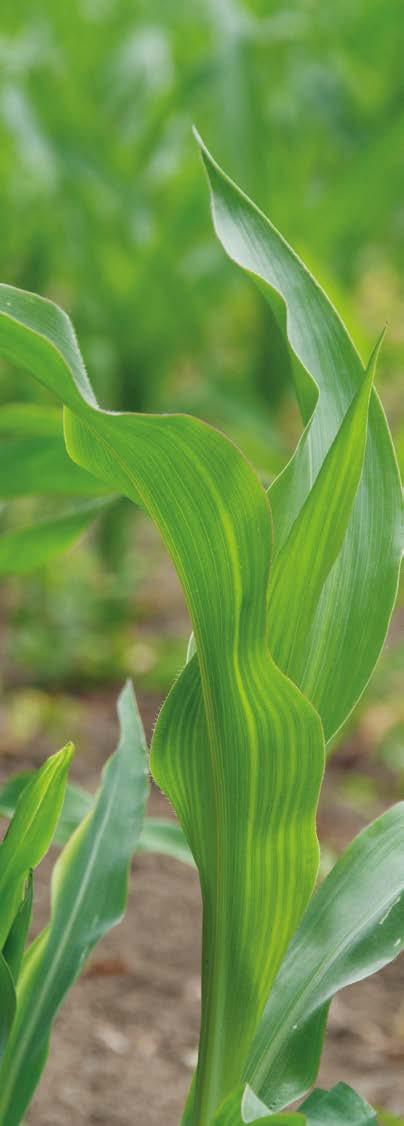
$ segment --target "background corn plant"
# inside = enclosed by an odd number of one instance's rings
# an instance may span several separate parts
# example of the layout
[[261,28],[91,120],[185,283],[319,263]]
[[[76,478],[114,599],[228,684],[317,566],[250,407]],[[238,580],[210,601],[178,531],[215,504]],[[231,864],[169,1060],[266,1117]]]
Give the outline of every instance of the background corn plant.
[[[277,340],[279,366],[292,376],[305,429],[290,462],[266,493],[250,463],[224,435],[188,415],[109,414],[97,405],[69,319],[55,306],[31,294],[3,285],[0,290],[0,347],[3,355],[29,371],[63,403],[64,451],[60,429],[52,451],[46,444],[45,483],[53,463],[70,474],[70,491],[90,496],[122,493],[152,516],[178,571],[194,630],[186,664],[159,715],[151,747],[151,772],[174,806],[183,832],[152,823],[143,837],[143,847],[175,848],[198,866],[203,902],[202,1006],[198,1064],[182,1122],[192,1124],[272,1121],[315,1082],[330,1001],[336,990],[391,961],[404,945],[404,805],[397,805],[358,836],[314,895],[318,863],[316,809],[324,765],[324,751],[362,693],[382,647],[395,597],[400,554],[401,495],[395,458],[384,414],[373,386],[379,343],[364,368],[347,332],[324,293],[268,220],[219,169],[202,145],[210,183],[214,226],[227,254],[255,280],[268,304],[269,322]],[[75,790],[58,826],[59,839],[66,838],[88,804],[89,812],[59,860],[50,928],[26,954],[5,1037],[0,1104],[4,1125],[20,1121],[43,1066],[53,1014],[92,944],[119,913],[116,907],[100,924],[97,881],[91,881],[90,937],[83,932],[80,901],[70,916],[69,889],[88,854],[88,833],[104,823],[103,791],[95,804]],[[376,1121],[375,1112],[342,1084],[330,1093],[318,1089],[296,1113],[281,1115],[280,1121],[365,1124]],[[142,845],[140,813],[133,830],[118,813],[117,845],[125,874],[132,850]],[[3,808],[20,815],[35,780],[20,779],[3,794]],[[64,526],[59,539],[45,529],[33,542],[33,560],[66,546]],[[115,888],[122,909],[126,884],[123,874],[120,894],[102,854],[99,879],[103,888]],[[14,913],[21,899],[31,861],[26,859],[12,898]],[[57,996],[47,982],[48,964],[64,971]],[[49,418],[31,409],[30,418],[49,435]],[[135,778],[125,784],[129,818],[137,783]],[[138,770],[144,780],[144,750]],[[144,781],[137,808],[143,809]]]

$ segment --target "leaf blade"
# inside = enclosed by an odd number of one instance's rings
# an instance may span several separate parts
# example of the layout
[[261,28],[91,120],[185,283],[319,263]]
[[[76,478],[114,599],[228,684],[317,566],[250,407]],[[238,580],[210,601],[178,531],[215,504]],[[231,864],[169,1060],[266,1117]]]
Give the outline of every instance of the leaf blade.
[[[291,372],[306,429],[291,461],[269,490],[275,530],[275,551],[279,551],[302,507],[363,377],[362,363],[338,315],[319,286],[271,223],[222,171],[197,136],[209,178],[214,229],[228,256],[254,278],[268,301],[283,338],[285,368]],[[397,465],[385,417],[375,391],[371,395],[368,435],[362,478],[341,552],[322,589],[306,648],[304,672],[299,683],[322,717],[326,739],[330,739],[345,720],[366,685],[384,641],[396,595],[401,553],[401,491]],[[368,615],[369,604],[377,607],[377,614]],[[288,672],[288,661],[279,664]],[[272,655],[278,660],[276,645]]]
[[[375,972],[399,955],[404,946],[404,803],[399,803],[364,830],[344,852],[335,867],[316,892],[292,941],[272,990],[252,1048],[246,1074],[250,1089],[272,1110],[280,1109],[304,1093],[316,1078],[330,1000],[338,990]],[[247,1091],[244,1104],[248,1108],[249,1096]]]
[[0,1070],[0,1121],[3,1126],[17,1126],[37,1084],[46,1059],[52,1022],[67,990],[73,983],[90,951],[102,935],[121,918],[125,907],[130,862],[142,821],[147,792],[146,751],[144,736],[133,691],[129,681],[118,702],[121,730],[119,746],[105,768],[102,785],[94,808],[71,839],[56,865],[52,885],[52,913],[49,925],[38,937],[27,953],[19,981],[17,1013]]

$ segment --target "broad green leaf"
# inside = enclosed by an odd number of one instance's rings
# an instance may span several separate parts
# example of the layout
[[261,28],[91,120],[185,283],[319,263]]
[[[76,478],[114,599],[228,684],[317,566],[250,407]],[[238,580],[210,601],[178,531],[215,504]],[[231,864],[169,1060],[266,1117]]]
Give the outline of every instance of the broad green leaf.
[[0,407],[0,498],[5,499],[42,494],[89,497],[101,495],[107,491],[100,482],[72,462],[67,454],[63,437],[62,411],[58,408],[16,403]]
[[317,890],[291,943],[271,992],[250,1053],[246,1074],[253,1096],[247,1090],[243,1109],[254,1111],[256,1095],[271,1110],[281,1109],[304,1093],[315,1080],[319,1064],[325,1027],[330,1001],[338,990],[375,972],[394,959],[404,947],[404,803],[399,803],[364,830],[345,851],[330,874]]
[[[214,228],[229,257],[251,274],[268,301],[279,342],[279,362],[294,382],[305,430],[291,462],[269,490],[274,526],[274,553],[280,553],[307,498],[364,377],[363,365],[338,315],[319,286],[270,222],[221,170],[200,141],[210,183]],[[318,577],[317,606],[308,635],[304,637],[305,619],[299,644],[305,656],[299,664],[299,684],[321,715],[327,740],[340,727],[364,689],[382,647],[395,598],[401,551],[401,492],[396,462],[385,417],[376,394],[372,391],[365,459],[360,483],[341,551],[325,581],[322,571]],[[284,653],[281,627],[278,622],[278,645],[274,637],[273,658],[293,677],[294,644]],[[306,572],[309,553],[314,571],[320,542],[317,526],[306,545]],[[337,512],[336,546],[344,529],[346,514]],[[293,629],[299,631],[299,614]]]
[[0,576],[25,574],[53,559],[70,547],[102,511],[106,501],[99,501],[87,504],[76,510],[46,521],[39,521],[32,525],[4,532],[0,537]]
[[17,1126],[38,1083],[47,1055],[52,1022],[67,991],[75,981],[92,949],[102,936],[121,919],[126,905],[130,861],[140,833],[148,790],[145,739],[132,687],[128,682],[118,702],[121,733],[118,749],[108,762],[103,774],[103,781],[93,810],[86,818],[62,853],[55,867],[52,882],[51,922],[30,947],[25,957],[17,989],[17,1012],[0,1070],[0,1126]]
[[[243,1091],[243,1087],[240,1087],[227,1098],[215,1115],[213,1122],[213,1126],[242,1126],[245,1121],[241,1115],[241,1107]],[[264,1114],[260,1114],[258,1118],[250,1121],[253,1122],[259,1122],[261,1126],[306,1126],[306,1117],[300,1113],[290,1113],[274,1115],[269,1112]]]
[[0,288],[0,351],[29,370],[65,403],[65,438],[70,455],[101,480],[145,507],[157,525],[182,581],[198,652],[182,672],[161,711],[153,739],[151,759],[153,775],[172,801],[200,872],[204,911],[201,1034],[193,1119],[195,1124],[207,1122],[225,1096],[238,1084],[257,1022],[283,955],[310,897],[318,865],[315,814],[323,767],[323,736],[318,716],[299,691],[273,664],[267,646],[266,602],[270,556],[270,517],[267,499],[253,470],[234,446],[217,431],[189,416],[108,414],[97,407],[69,320],[51,303],[4,286]]
[[45,854],[52,840],[62,805],[67,774],[74,752],[73,744],[68,744],[65,748],[49,758],[35,774],[23,791],[17,803],[15,813],[4,839],[0,846],[0,949],[3,947],[19,907],[25,882],[30,870],[36,867]]
[[27,881],[23,899],[8,935],[2,953],[11,973],[15,984],[18,979],[22,963],[26,940],[31,920],[33,899],[33,875],[30,871]]
[[[187,864],[194,865],[194,860],[180,825],[174,820],[165,818],[145,817],[138,841],[138,851],[142,852],[163,854]],[[74,784],[67,784],[63,806],[55,832],[54,843],[60,846],[66,844],[72,834],[93,807],[95,799],[93,795],[81,787]],[[10,779],[0,790],[0,814],[9,818],[13,815],[17,799],[31,777],[33,772],[21,772]]]
[[14,1018],[16,1010],[16,996],[14,983],[10,969],[3,955],[0,952],[0,1060],[2,1059],[7,1041]]
[[306,1117],[307,1126],[377,1126],[377,1119],[375,1111],[358,1095],[348,1086],[343,1083],[338,1083],[330,1092],[319,1089],[315,1090],[304,1103],[301,1108]]

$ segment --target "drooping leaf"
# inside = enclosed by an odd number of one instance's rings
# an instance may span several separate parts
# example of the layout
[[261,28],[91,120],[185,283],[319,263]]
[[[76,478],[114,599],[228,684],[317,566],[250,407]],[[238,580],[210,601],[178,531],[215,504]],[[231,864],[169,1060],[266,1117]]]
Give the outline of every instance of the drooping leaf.
[[31,920],[33,900],[33,875],[30,871],[27,881],[23,899],[8,935],[3,950],[3,956],[10,970],[14,983],[17,983],[21,967],[28,932]]
[[108,414],[97,407],[68,319],[53,304],[9,287],[0,287],[0,351],[29,370],[65,403],[65,436],[70,455],[103,482],[144,506],[158,526],[182,583],[196,639],[197,653],[180,675],[159,717],[152,744],[152,771],[174,806],[200,871],[204,911],[201,1039],[195,1091],[195,1122],[209,1120],[223,1098],[238,1084],[257,1021],[284,952],[310,897],[318,865],[315,812],[323,767],[323,739],[320,721],[309,703],[272,662],[267,647],[266,601],[270,555],[270,516],[266,497],[254,472],[237,449],[218,432],[190,417]]
[[38,1083],[47,1055],[52,1022],[67,991],[74,982],[90,952],[102,936],[122,918],[126,904],[130,861],[140,833],[147,794],[146,745],[132,687],[128,682],[118,702],[121,733],[118,749],[106,765],[102,784],[95,805],[62,853],[55,868],[52,883],[52,903],[50,923],[30,947],[25,957],[18,985],[18,1008],[0,1070],[0,1126],[17,1126]]
[[97,501],[82,506],[78,509],[46,521],[38,521],[33,525],[7,531],[0,535],[0,576],[25,574],[50,561],[69,548],[99,515],[105,505],[105,501]]
[[[279,360],[294,385],[306,429],[291,462],[269,490],[274,524],[274,554],[279,554],[307,498],[364,377],[362,363],[338,315],[316,282],[270,222],[222,171],[200,141],[210,183],[214,228],[228,255],[254,278],[269,304],[283,348],[279,347]],[[364,689],[382,647],[395,598],[401,551],[401,492],[396,462],[386,421],[376,393],[372,391],[365,459],[362,476],[341,551],[325,581],[320,573],[316,609],[307,637],[304,622],[299,645],[305,656],[298,664],[300,686],[320,712],[327,740],[340,727]],[[293,644],[284,652],[281,627],[278,622],[278,645],[274,637],[273,658],[293,677]],[[314,569],[319,548],[318,527],[306,546]]]
[[63,802],[67,774],[74,752],[73,744],[68,744],[65,748],[49,758],[35,774],[22,792],[16,806],[15,812],[3,841],[0,845],[0,948],[3,948],[21,901],[25,882],[31,869],[35,868],[45,854],[52,840]]
[[404,803],[399,803],[364,830],[345,851],[332,871],[317,890],[291,943],[271,992],[252,1047],[246,1073],[253,1096],[246,1092],[243,1107],[248,1117],[249,1105],[254,1115],[255,1095],[273,1111],[284,1107],[304,1093],[315,1081],[319,1064],[325,1027],[330,1001],[338,990],[375,972],[395,958],[404,947]]
[[308,1126],[377,1126],[377,1119],[375,1111],[358,1095],[350,1087],[343,1083],[339,1083],[330,1091],[318,1089],[312,1092],[308,1099],[302,1104],[301,1111],[305,1114]]

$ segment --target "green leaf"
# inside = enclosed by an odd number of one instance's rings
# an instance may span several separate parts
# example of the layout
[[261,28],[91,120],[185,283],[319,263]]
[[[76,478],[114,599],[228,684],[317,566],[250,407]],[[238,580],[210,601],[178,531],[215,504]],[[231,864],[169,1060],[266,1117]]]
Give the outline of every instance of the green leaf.
[[23,899],[8,935],[3,950],[3,956],[11,972],[14,983],[17,983],[22,963],[26,940],[31,920],[33,900],[33,875],[30,871],[27,881]]
[[49,926],[38,937],[26,954],[18,985],[18,1008],[0,1070],[0,1126],[17,1126],[37,1085],[46,1060],[52,1022],[67,991],[73,984],[90,952],[102,936],[121,919],[126,905],[130,861],[140,833],[147,794],[146,745],[132,687],[128,682],[118,702],[121,733],[118,749],[108,762],[103,774],[103,781],[93,810],[86,818],[62,853],[55,867],[52,883],[52,906]]
[[0,1061],[2,1058],[16,1011],[16,996],[13,978],[9,967],[3,955],[0,952]]
[[52,840],[62,805],[67,774],[74,752],[73,744],[68,744],[65,748],[49,758],[26,786],[17,802],[15,813],[0,848],[0,949],[3,947],[17,912],[29,871],[37,866],[45,854]]
[[[274,525],[274,553],[280,553],[320,471],[364,378],[362,363],[338,315],[308,271],[268,220],[221,170],[200,141],[210,184],[214,227],[229,257],[253,277],[269,303],[275,330],[283,344],[278,355],[289,381],[292,377],[306,430],[290,463],[271,488],[269,492]],[[401,493],[398,471],[386,421],[376,393],[372,391],[365,459],[360,483],[341,550],[326,578],[327,568],[321,568],[317,576],[316,608],[308,634],[303,613],[301,635],[296,643],[295,635],[300,629],[300,607],[290,623],[285,609],[283,624],[292,641],[285,651],[282,625],[278,620],[272,651],[274,658],[293,679],[295,646],[298,650],[298,683],[321,715],[327,740],[339,729],[364,689],[382,647],[395,598],[401,553]],[[316,522],[306,545],[305,572],[316,568],[321,536]],[[340,510],[336,513],[335,544],[338,550],[347,514]]]
[[69,548],[102,511],[106,501],[99,501],[87,504],[76,510],[50,520],[37,522],[33,525],[5,532],[0,535],[0,576],[25,574],[55,558]]
[[330,1092],[319,1089],[313,1092],[300,1108],[306,1114],[307,1126],[377,1126],[377,1119],[375,1111],[358,1095],[348,1086],[343,1083],[339,1083]]
[[4,499],[41,494],[45,496],[58,495],[88,497],[101,495],[107,491],[100,482],[72,462],[66,451],[63,435],[62,411],[58,408],[16,403],[0,407],[0,434],[2,438],[0,445],[0,498]]
[[[164,818],[145,817],[138,843],[138,852],[159,853],[193,866],[195,863],[181,827],[175,820]],[[92,808],[95,800],[94,796],[81,787],[70,783],[66,788],[63,806],[54,836],[54,844],[64,845]],[[14,812],[17,799],[32,776],[32,772],[21,772],[9,780],[0,791],[0,815],[10,818]]]
[[199,869],[204,908],[201,1039],[195,1091],[194,1124],[207,1122],[225,1096],[238,1084],[258,1018],[283,955],[310,897],[318,866],[315,814],[323,768],[323,736],[318,716],[299,691],[273,664],[267,646],[266,602],[270,556],[270,516],[266,496],[253,470],[235,447],[217,431],[188,416],[108,414],[97,407],[69,320],[51,303],[4,286],[0,288],[0,351],[29,370],[65,403],[65,438],[70,455],[91,473],[145,507],[159,529],[182,582],[196,640],[197,653],[180,675],[160,714],[153,739],[151,761],[155,779],[167,793],[175,809]]
[[283,1108],[306,1091],[316,1079],[330,1000],[338,990],[375,972],[394,959],[404,947],[404,803],[399,803],[364,830],[345,851],[332,871],[317,890],[293,939],[271,992],[250,1053],[246,1074],[253,1096],[247,1091],[242,1109],[254,1111],[255,1095],[273,1111]]

